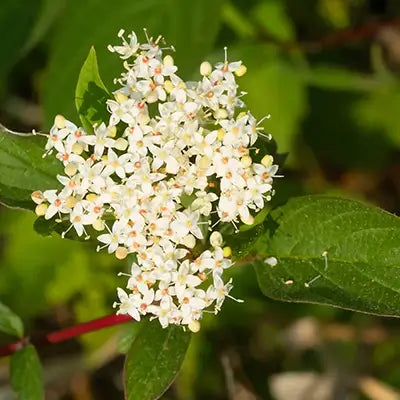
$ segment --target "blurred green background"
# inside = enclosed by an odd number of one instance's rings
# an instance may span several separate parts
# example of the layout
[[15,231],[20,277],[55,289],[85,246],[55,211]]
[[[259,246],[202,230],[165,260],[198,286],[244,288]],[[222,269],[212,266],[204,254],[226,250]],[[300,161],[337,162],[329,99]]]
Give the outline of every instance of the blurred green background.
[[[107,52],[106,45],[118,43],[118,29],[135,30],[143,40],[142,27],[154,35],[161,34],[178,49],[174,56],[184,78],[198,77],[198,66],[202,60],[223,59],[223,47],[227,45],[230,60],[242,59],[249,71],[239,82],[248,95],[244,99],[257,119],[272,114],[264,124],[266,131],[274,136],[281,152],[289,152],[284,171],[285,178],[277,182],[276,205],[289,197],[309,193],[323,193],[362,199],[396,213],[400,212],[400,1],[394,0],[143,0],[2,0],[0,6],[0,122],[12,129],[21,131],[46,130],[59,112],[78,123],[74,105],[74,91],[79,71],[92,43],[97,49],[101,73],[107,86],[114,89],[112,79],[123,70],[117,57]],[[400,399],[400,325],[397,320],[374,317],[321,306],[278,303],[261,296],[252,268],[239,266],[233,272],[235,284],[234,296],[245,300],[244,304],[227,301],[220,316],[205,318],[200,334],[195,334],[180,377],[164,396],[163,400],[244,400],[261,399],[294,400],[355,399],[389,400]],[[30,333],[38,334],[111,313],[116,287],[125,283],[116,273],[129,267],[105,254],[95,254],[91,245],[39,235],[33,231],[34,214],[0,207],[0,300],[22,316]],[[43,349],[40,354],[45,366],[46,399],[81,400],[122,399],[123,352],[136,330],[133,323],[87,335],[79,339]],[[7,381],[7,362],[0,362],[0,400],[13,399]],[[6,343],[10,338],[0,336],[0,341]]]

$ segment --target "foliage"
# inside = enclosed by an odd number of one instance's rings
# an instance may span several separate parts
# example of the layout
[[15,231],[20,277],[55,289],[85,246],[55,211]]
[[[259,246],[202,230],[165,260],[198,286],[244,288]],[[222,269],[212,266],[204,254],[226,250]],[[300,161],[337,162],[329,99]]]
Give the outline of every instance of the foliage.
[[302,301],[332,305],[355,310],[389,316],[399,316],[399,306],[396,295],[400,287],[398,272],[399,254],[400,218],[379,209],[350,200],[328,197],[310,196],[292,199],[285,205],[274,210],[267,218],[265,224],[269,232],[257,245],[258,254],[271,255],[277,257],[278,263],[273,266],[263,261],[256,261],[256,269],[260,286],[264,294],[272,298],[289,301]]
[[27,134],[20,134],[9,131],[0,125],[0,202],[8,206],[32,209],[31,193],[34,191],[59,186],[55,176],[60,169],[59,164],[53,159],[42,157],[43,151],[43,139]]
[[23,326],[22,322],[19,317],[6,306],[0,302],[0,331],[13,336],[22,337],[23,335]]
[[124,372],[126,396],[128,400],[140,399],[147,400],[158,399],[164,393],[179,371],[190,340],[190,334],[183,331],[181,327],[172,325],[165,329],[163,329],[157,324],[150,322],[145,322],[133,342],[127,355]]
[[76,107],[82,123],[83,128],[88,132],[93,132],[93,124],[99,124],[104,121],[107,115],[105,102],[109,95],[109,94],[101,79],[99,74],[95,49],[92,47],[86,60],[82,67],[77,84],[75,96]]
[[36,351],[33,345],[29,345],[18,351],[11,357],[10,366],[11,383],[14,390],[17,394],[17,400],[44,400],[44,394],[42,380],[42,368]]

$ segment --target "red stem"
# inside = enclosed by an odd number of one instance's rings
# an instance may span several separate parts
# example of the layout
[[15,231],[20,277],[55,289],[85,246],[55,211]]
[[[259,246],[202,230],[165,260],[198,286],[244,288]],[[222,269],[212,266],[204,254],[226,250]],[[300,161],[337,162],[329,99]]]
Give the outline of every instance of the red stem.
[[25,337],[16,342],[0,347],[0,357],[8,356],[12,354],[30,343],[39,346],[61,342],[86,333],[96,331],[106,327],[108,327],[127,322],[134,321],[130,315],[119,315],[113,314],[86,322],[67,328],[52,332],[40,337],[30,339],[29,337]]
[[325,47],[338,45],[358,40],[364,38],[373,36],[377,33],[384,28],[391,27],[400,26],[400,17],[398,17],[388,20],[383,20],[373,21],[360,26],[352,27],[334,32],[330,33],[323,37],[314,41],[312,41],[305,46],[311,51],[317,51]]

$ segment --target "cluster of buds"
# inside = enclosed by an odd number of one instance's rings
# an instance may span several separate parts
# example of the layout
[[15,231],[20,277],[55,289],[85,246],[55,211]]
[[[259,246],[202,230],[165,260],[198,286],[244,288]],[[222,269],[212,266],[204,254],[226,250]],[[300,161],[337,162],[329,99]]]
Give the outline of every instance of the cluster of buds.
[[97,231],[98,250],[106,249],[120,260],[132,252],[136,258],[131,269],[125,291],[118,287],[118,313],[128,314],[137,320],[148,313],[165,327],[169,324],[181,324],[196,332],[204,312],[218,312],[232,288],[231,280],[223,281],[224,270],[232,266],[230,247],[224,247],[224,240],[219,228],[230,222],[237,232],[239,223],[252,224],[255,215],[273,195],[272,183],[278,169],[270,155],[265,155],[259,163],[252,160],[258,149],[254,145],[260,135],[266,136],[250,112],[236,112],[244,106],[235,78],[244,74],[247,68],[240,62],[228,62],[225,49],[225,61],[212,66],[206,61],[200,65],[201,81],[185,83],[177,74],[177,68],[171,55],[163,56],[160,39],[147,38],[147,43],[139,44],[133,31],[126,40],[120,30],[121,46],[109,46],[109,51],[120,54],[125,70],[115,82],[121,86],[107,102],[110,119],[94,127],[94,134],[87,132],[58,115],[48,137],[45,154],[54,153],[64,166],[65,175],[56,177],[64,188],[33,193],[32,198],[37,204],[36,211],[39,216],[69,225],[66,231],[75,230],[77,235],[87,237]]

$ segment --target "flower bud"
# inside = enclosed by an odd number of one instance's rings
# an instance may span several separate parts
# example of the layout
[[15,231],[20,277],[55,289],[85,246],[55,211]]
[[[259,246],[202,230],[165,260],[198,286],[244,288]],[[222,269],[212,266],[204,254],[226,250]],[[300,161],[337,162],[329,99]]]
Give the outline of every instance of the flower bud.
[[93,222],[92,227],[97,231],[103,231],[105,227],[104,221],[100,219],[97,219]]
[[31,198],[36,204],[40,204],[44,201],[44,197],[42,192],[40,191],[36,191],[31,194]]
[[209,157],[205,156],[203,157],[202,157],[198,163],[198,166],[203,169],[210,167],[212,161]]
[[64,171],[66,175],[71,177],[76,174],[77,170],[76,164],[70,163],[64,168]]
[[81,144],[77,142],[72,145],[72,152],[78,155],[82,154],[83,150],[83,148],[82,144]]
[[228,246],[226,247],[224,247],[223,250],[223,257],[227,258],[231,256],[232,254],[232,249]]
[[73,208],[77,203],[77,199],[74,197],[73,196],[69,196],[66,200],[65,202],[65,206],[69,208]]
[[188,324],[188,327],[191,332],[195,333],[199,332],[201,327],[199,321],[195,320],[194,320]]
[[163,60],[164,67],[165,66],[173,66],[174,64],[174,60],[172,56],[170,55],[166,55]]
[[108,127],[109,135],[112,139],[113,138],[116,136],[117,130],[116,126],[110,126]]
[[228,114],[226,110],[221,108],[218,108],[214,113],[214,118],[218,120],[227,118]]
[[116,258],[120,260],[122,260],[126,258],[128,254],[128,249],[127,251],[126,247],[120,247],[122,246],[118,247],[115,253]]
[[215,231],[211,233],[210,238],[210,244],[214,247],[221,247],[223,243],[223,238],[220,232],[216,231]]
[[122,138],[118,138],[115,143],[114,146],[117,150],[123,151],[127,149],[128,145],[128,141],[126,139]]
[[144,125],[149,123],[150,119],[149,114],[145,112],[142,112],[138,114],[137,118],[137,122],[140,124]]
[[128,99],[128,97],[122,93],[120,92],[118,92],[114,94],[114,96],[116,100],[119,104],[121,104],[127,101]]
[[243,65],[241,65],[236,69],[234,73],[235,73],[236,76],[240,77],[244,75],[247,71],[247,67],[246,66],[242,64]]
[[202,76],[206,76],[210,75],[212,71],[212,67],[211,64],[207,61],[205,61],[201,63],[200,68],[200,73]]
[[164,83],[164,87],[165,91],[169,94],[174,88],[174,86],[170,80],[166,80]]
[[244,224],[248,225],[252,225],[254,222],[254,217],[250,215],[249,216],[248,218],[241,218],[241,220]]
[[91,193],[87,195],[86,196],[86,200],[90,202],[93,202],[97,200],[98,196],[96,194],[92,193]]
[[54,120],[54,124],[58,129],[62,129],[65,128],[65,120],[64,116],[63,116],[59,114],[58,116],[57,114]]
[[274,160],[272,156],[270,155],[266,155],[262,158],[261,163],[261,164],[265,166],[266,167],[268,167],[272,165]]
[[193,235],[189,234],[184,238],[183,243],[187,248],[194,248],[196,244],[196,239]]
[[252,163],[252,158],[249,156],[243,156],[241,159],[241,165],[245,168],[249,168]]
[[218,129],[217,136],[218,140],[222,141],[226,133],[224,129],[223,128],[219,128],[221,129]]
[[48,207],[49,206],[45,203],[44,203],[37,205],[35,209],[35,212],[37,216],[44,216],[46,214]]

